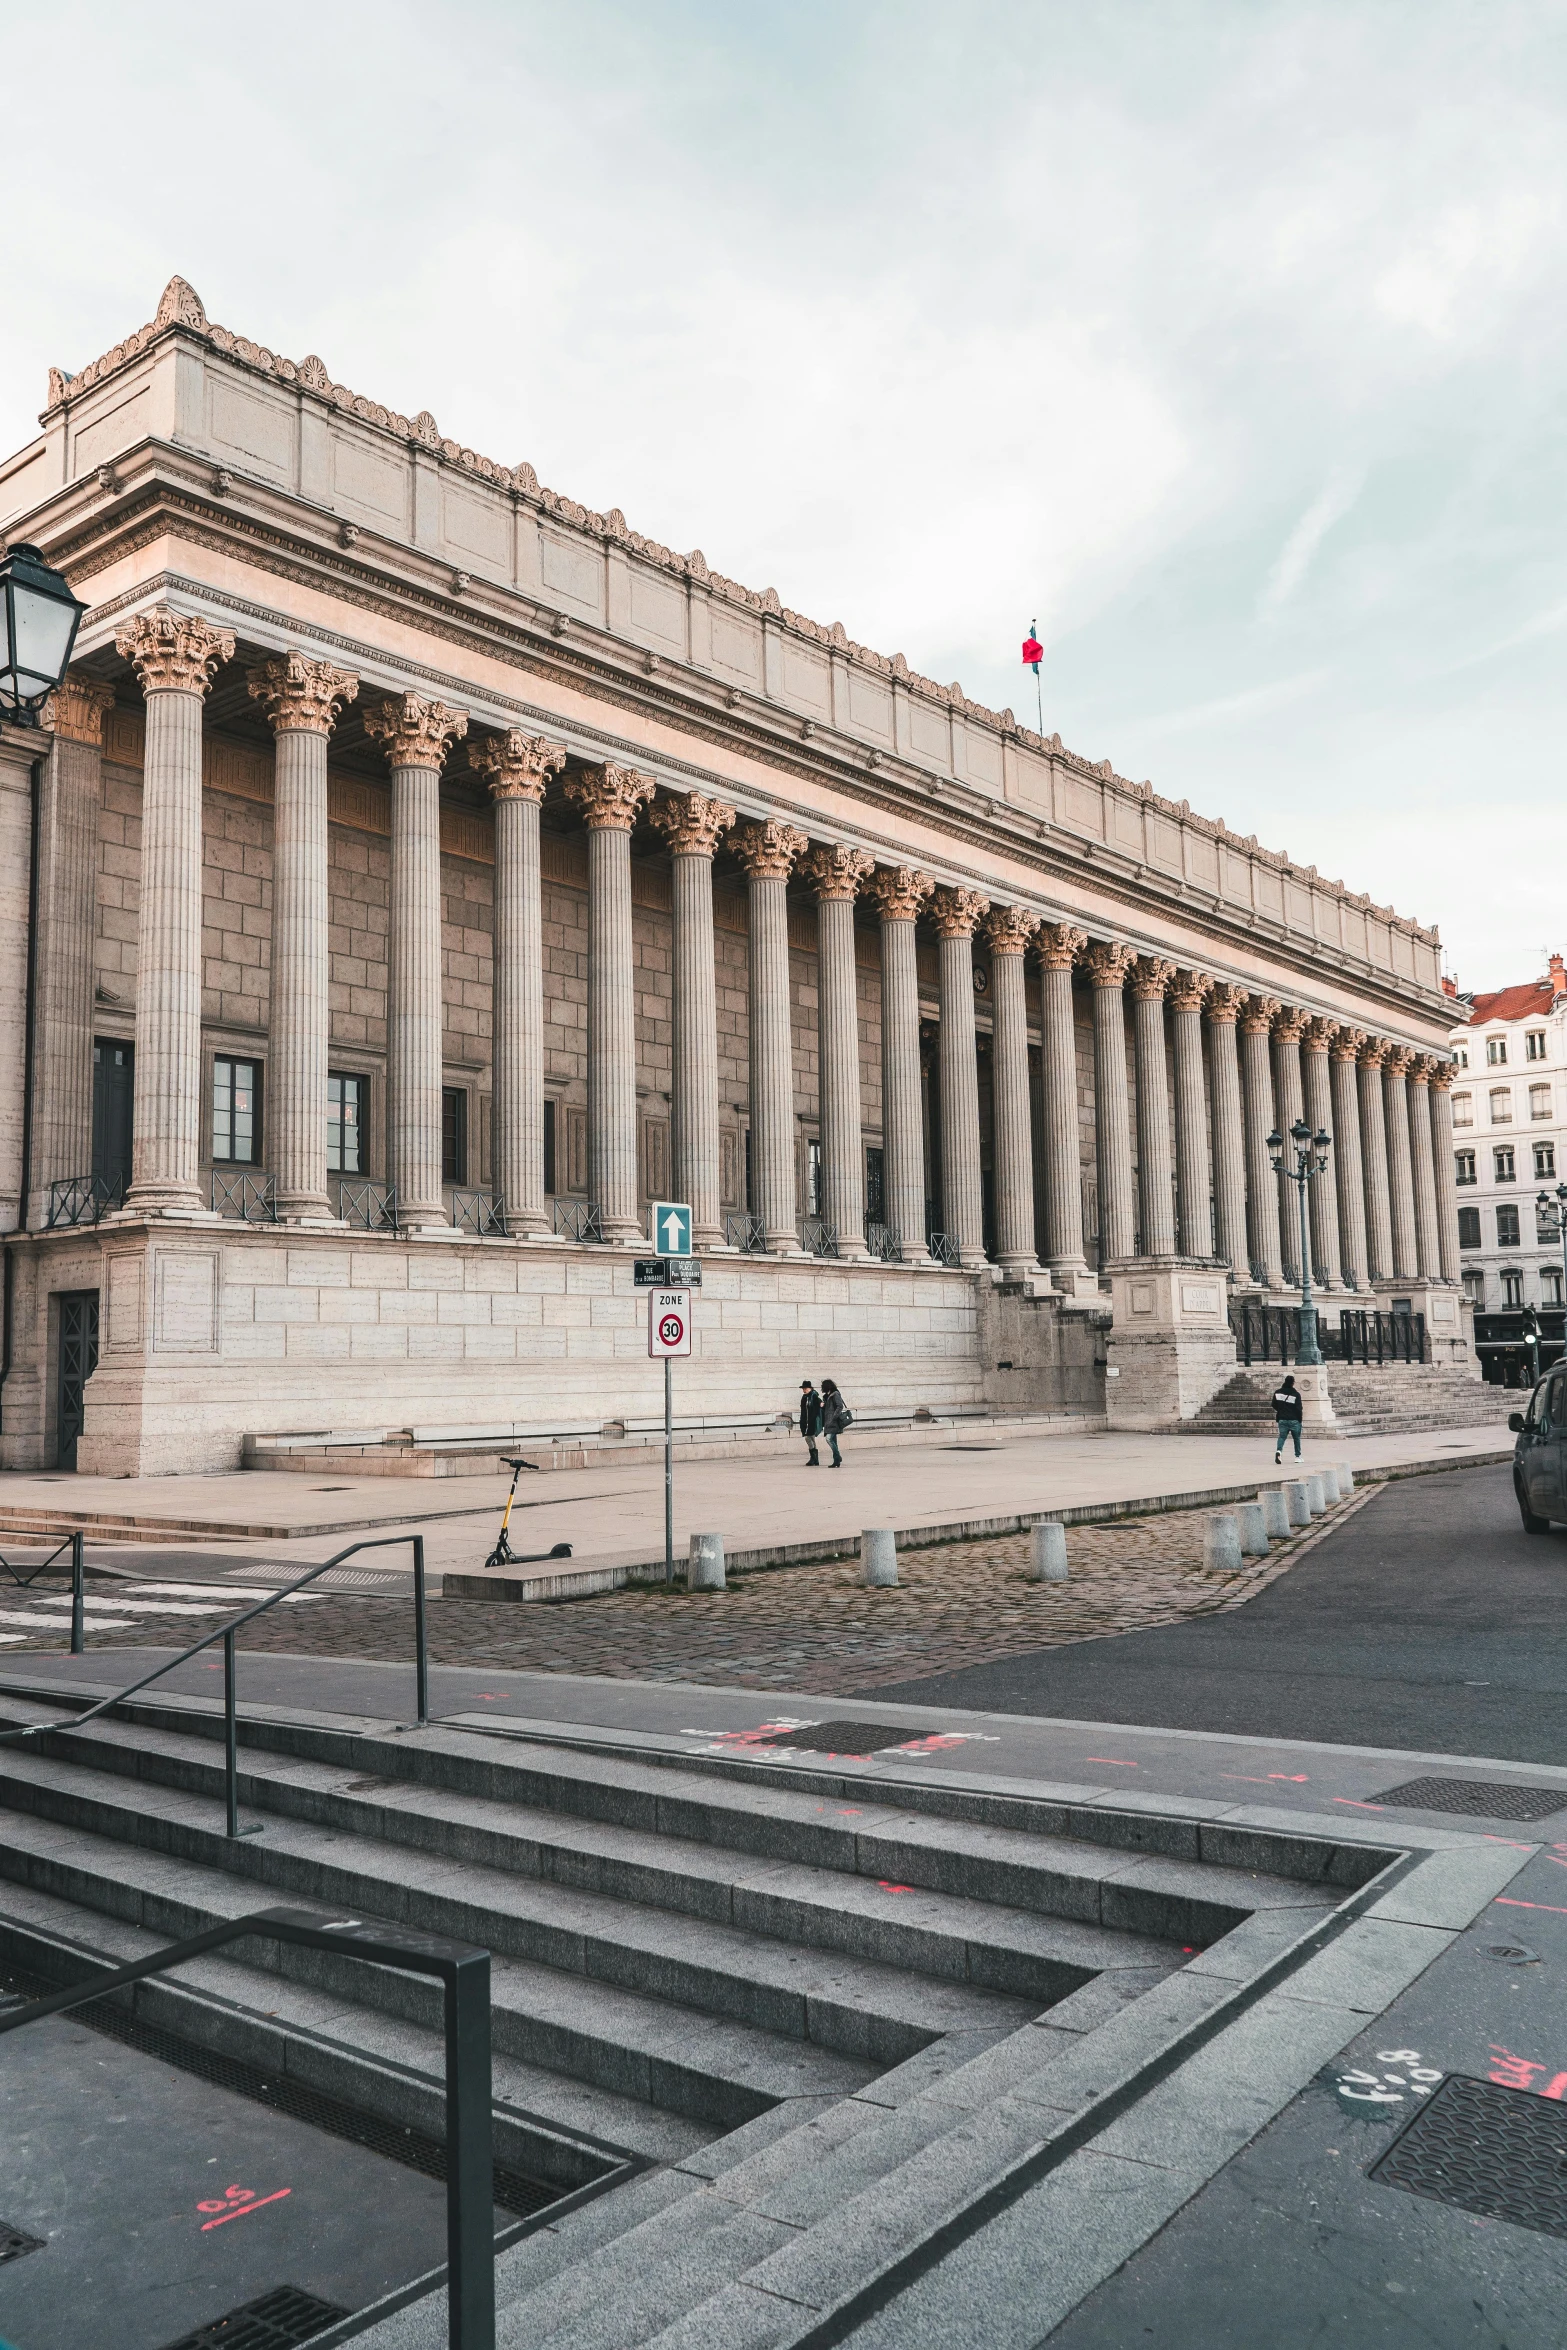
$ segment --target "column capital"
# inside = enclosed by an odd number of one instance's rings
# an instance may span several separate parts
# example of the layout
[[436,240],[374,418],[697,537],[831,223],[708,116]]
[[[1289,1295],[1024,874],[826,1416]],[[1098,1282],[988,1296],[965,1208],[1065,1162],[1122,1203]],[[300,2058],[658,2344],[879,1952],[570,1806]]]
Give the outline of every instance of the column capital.
[[1212,1024],[1232,1027],[1236,1024],[1248,1000],[1248,992],[1236,983],[1216,979],[1210,986],[1207,1001],[1207,1016]]
[[235,639],[232,632],[215,628],[202,619],[161,606],[138,615],[121,626],[115,638],[117,651],[135,667],[145,692],[179,691],[205,697],[219,665],[234,657]]
[[1272,1025],[1274,1040],[1282,1044],[1299,1044],[1308,1022],[1309,1014],[1297,1007],[1281,1006],[1275,1015]]
[[291,731],[330,734],[340,707],[358,698],[359,678],[324,661],[291,651],[252,668],[248,678],[248,694],[261,703],[275,734]]
[[98,748],[102,747],[105,717],[116,699],[114,685],[93,680],[71,670],[50,698],[42,722],[59,738]]
[[1339,1025],[1329,1049],[1331,1059],[1336,1062],[1357,1062],[1367,1039],[1367,1031],[1351,1025]]
[[642,807],[655,796],[656,778],[611,761],[566,779],[565,796],[581,809],[587,829],[630,832]]
[[410,691],[365,710],[363,723],[369,736],[382,742],[391,768],[410,767],[440,770],[450,742],[467,734],[467,714]]
[[1327,1052],[1340,1032],[1341,1023],[1321,1016],[1314,1016],[1307,1021],[1302,1038],[1306,1050],[1316,1052]]
[[1216,984],[1212,974],[1192,969],[1181,969],[1176,972],[1168,991],[1172,1009],[1185,1012],[1201,1012]]
[[1024,955],[1043,919],[1031,909],[1021,906],[1004,906],[992,909],[981,925],[981,933],[993,956]]
[[532,736],[514,728],[502,735],[481,737],[469,746],[469,764],[487,779],[493,800],[541,801],[551,776],[563,767],[567,756],[566,747],[539,736]]
[[1392,1048],[1388,1040],[1368,1035],[1364,1038],[1356,1057],[1359,1067],[1370,1069],[1380,1068]]
[[665,837],[673,856],[698,856],[712,859],[721,835],[736,824],[736,809],[710,796],[695,791],[687,795],[657,800],[650,811],[652,822]]
[[983,893],[968,887],[940,887],[935,891],[930,908],[938,936],[945,939],[972,938],[982,916],[988,911],[990,900]]
[[1240,1017],[1240,1028],[1246,1034],[1269,1033],[1282,1007],[1281,1000],[1267,995],[1253,993],[1247,995]]
[[734,834],[730,846],[751,880],[787,879],[797,863],[809,848],[808,836],[798,828],[770,818],[746,823]]
[[1088,948],[1088,936],[1085,930],[1064,922],[1056,923],[1044,922],[1041,927],[1034,945],[1039,962],[1047,970],[1071,970]]
[[1456,1077],[1456,1063],[1449,1057],[1431,1056],[1429,1084],[1434,1092],[1450,1093]]
[[855,899],[874,868],[874,858],[866,851],[844,843],[817,843],[802,860],[798,871],[820,902]]
[[917,868],[900,865],[876,869],[867,885],[865,894],[876,907],[882,921],[914,921],[937,888],[933,878]]
[[1434,1056],[1416,1053],[1411,1058],[1408,1072],[1409,1082],[1414,1085],[1428,1087],[1437,1064]]
[[1173,961],[1155,956],[1142,956],[1137,959],[1130,973],[1134,1000],[1163,1001],[1175,976],[1176,967]]
[[1121,990],[1131,968],[1137,959],[1136,949],[1126,942],[1100,941],[1088,946],[1084,960],[1095,990]]
[[1387,1048],[1383,1063],[1385,1074],[1396,1079],[1407,1077],[1416,1056],[1410,1047],[1393,1044]]

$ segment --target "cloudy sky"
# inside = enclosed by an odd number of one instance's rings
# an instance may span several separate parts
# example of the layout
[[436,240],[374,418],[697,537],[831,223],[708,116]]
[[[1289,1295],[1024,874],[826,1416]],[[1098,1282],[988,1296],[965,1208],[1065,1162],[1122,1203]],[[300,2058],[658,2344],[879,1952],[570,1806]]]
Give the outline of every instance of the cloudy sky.
[[1358,0],[1343,6],[1128,0],[1112,5],[654,1],[274,5],[166,19],[100,5],[11,13],[7,73],[51,130],[8,253],[0,438],[27,439],[50,361],[75,369],[146,318],[174,270],[194,282],[213,317],[408,413],[429,406],[445,431],[633,524],[994,705],[1034,714],[1018,644],[1032,619],[1045,643],[1044,730],[1442,929],[1451,970],[1476,989],[1530,976],[1566,937],[1567,537],[1567,10],[1560,0]]

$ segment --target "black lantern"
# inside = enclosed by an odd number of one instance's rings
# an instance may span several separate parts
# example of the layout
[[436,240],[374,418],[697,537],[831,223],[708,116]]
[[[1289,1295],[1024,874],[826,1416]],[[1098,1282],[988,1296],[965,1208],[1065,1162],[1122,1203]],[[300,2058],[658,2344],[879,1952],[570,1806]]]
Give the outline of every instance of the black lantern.
[[36,727],[40,705],[64,679],[85,605],[75,598],[63,576],[49,567],[35,547],[17,542],[0,561],[0,716]]

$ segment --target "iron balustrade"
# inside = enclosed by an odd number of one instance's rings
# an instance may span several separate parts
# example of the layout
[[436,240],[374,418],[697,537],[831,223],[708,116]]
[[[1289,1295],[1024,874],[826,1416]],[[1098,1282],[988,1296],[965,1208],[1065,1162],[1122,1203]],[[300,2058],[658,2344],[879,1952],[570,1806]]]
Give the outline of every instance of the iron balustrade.
[[761,1216],[748,1213],[737,1213],[724,1216],[724,1231],[726,1244],[744,1253],[766,1253],[767,1248],[765,1222]]
[[397,1189],[367,1181],[338,1178],[338,1213],[340,1221],[370,1231],[400,1231]]
[[336,1918],[289,1907],[275,1907],[248,1914],[0,2014],[0,2035],[103,1997],[240,1939],[258,1938],[437,1978],[443,1986],[446,2115],[448,2340],[451,2350],[495,2350],[490,1953],[476,1946],[368,1919]]
[[[1348,1308],[1340,1310],[1337,1326],[1320,1314],[1315,1334],[1323,1360],[1382,1365],[1399,1363],[1422,1364],[1429,1361],[1425,1316]],[[1239,1300],[1231,1303],[1229,1319],[1240,1362],[1287,1365],[1301,1362],[1301,1309]]]
[[884,1223],[872,1221],[866,1223],[865,1236],[867,1250],[871,1257],[890,1263],[902,1263],[901,1235],[893,1228]]
[[836,1259],[839,1255],[839,1236],[836,1229],[819,1216],[807,1216],[802,1223],[802,1244],[807,1252],[819,1258]]
[[507,1229],[504,1199],[481,1190],[454,1189],[450,1195],[450,1219],[454,1228],[470,1232],[479,1237],[506,1236]]
[[958,1243],[953,1237],[941,1232],[931,1232],[927,1237],[927,1247],[933,1261],[950,1269],[961,1269],[961,1258]]
[[85,1224],[97,1224],[103,1216],[123,1206],[126,1185],[124,1175],[108,1178],[82,1175],[50,1183],[45,1219],[45,1229],[73,1228]]
[[274,1177],[265,1173],[245,1173],[225,1174],[214,1168],[210,1182],[209,1205],[219,1215],[252,1223],[274,1223],[278,1220]]
[[82,1654],[84,1645],[84,1533],[78,1528],[26,1574],[21,1573],[15,1564],[0,1554],[0,1566],[18,1588],[29,1588],[68,1548],[71,1553],[71,1591],[72,1601],[70,1649],[73,1654]]
[[602,1243],[604,1238],[599,1203],[557,1197],[552,1200],[552,1223],[555,1234],[579,1242]]

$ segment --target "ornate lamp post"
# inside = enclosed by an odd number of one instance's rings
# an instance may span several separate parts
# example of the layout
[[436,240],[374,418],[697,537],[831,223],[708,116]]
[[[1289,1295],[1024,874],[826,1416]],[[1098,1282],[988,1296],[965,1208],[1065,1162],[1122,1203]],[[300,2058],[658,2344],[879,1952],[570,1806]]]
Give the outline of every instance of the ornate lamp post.
[[14,542],[0,560],[0,717],[36,728],[42,703],[65,677],[81,616],[88,608],[74,597],[64,576],[48,567],[36,547]]
[[[1301,1278],[1301,1334],[1296,1360],[1301,1365],[1318,1365],[1322,1363],[1311,1285],[1311,1254],[1308,1201],[1308,1184],[1326,1174],[1330,1137],[1324,1128],[1313,1134],[1303,1118],[1295,1120],[1287,1140],[1275,1130],[1266,1140],[1273,1171],[1296,1185],[1299,1221]],[[1293,1145],[1294,1167],[1287,1165],[1289,1146]]]

